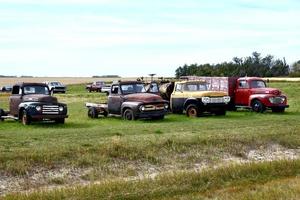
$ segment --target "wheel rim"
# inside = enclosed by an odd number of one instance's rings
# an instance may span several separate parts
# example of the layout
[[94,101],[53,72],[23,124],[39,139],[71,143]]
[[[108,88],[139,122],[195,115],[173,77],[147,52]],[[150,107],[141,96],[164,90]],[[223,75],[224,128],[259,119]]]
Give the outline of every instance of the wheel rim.
[[261,107],[259,103],[257,102],[255,103],[254,104],[254,111],[259,112],[261,109]]
[[196,117],[197,116],[197,112],[196,108],[192,107],[193,108],[189,108],[188,111],[188,116],[191,117]]

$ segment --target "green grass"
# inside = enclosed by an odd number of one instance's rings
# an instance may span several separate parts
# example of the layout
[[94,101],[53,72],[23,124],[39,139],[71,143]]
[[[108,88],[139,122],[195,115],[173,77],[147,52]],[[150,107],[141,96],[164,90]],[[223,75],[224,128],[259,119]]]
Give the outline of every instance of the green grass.
[[[97,93],[87,93],[84,89],[84,85],[73,85],[68,87],[68,93],[56,95],[60,101],[68,103],[69,111],[69,118],[64,125],[44,123],[35,123],[26,127],[17,122],[11,121],[0,122],[0,174],[12,177],[20,176],[29,177],[38,169],[50,170],[64,168],[94,169],[82,175],[82,179],[93,181],[135,176],[141,173],[146,173],[149,168],[153,168],[157,171],[172,171],[193,169],[196,163],[205,163],[210,166],[222,162],[224,154],[243,159],[251,149],[265,149],[275,143],[287,148],[300,148],[300,100],[299,96],[300,90],[300,83],[276,82],[269,85],[279,88],[288,95],[290,107],[285,114],[274,114],[270,112],[259,114],[247,111],[228,112],[226,116],[219,117],[211,116],[202,117],[195,119],[190,119],[183,115],[175,115],[171,114],[161,121],[141,120],[128,122],[116,117],[104,118],[92,120],[87,117],[87,111],[84,106],[84,102],[106,102],[106,95]],[[63,195],[71,198],[72,191],[64,190],[60,192],[47,193],[45,197],[39,199],[47,199],[47,195]],[[49,184],[55,184],[62,185],[69,182],[60,177],[55,179],[49,180]],[[194,199],[194,190],[187,195],[179,194],[174,199]],[[0,107],[8,108],[7,96],[0,95]],[[93,189],[79,188],[82,194]],[[166,195],[157,199],[173,199]],[[152,190],[160,189],[155,182]],[[200,195],[195,194],[195,199],[202,195],[202,191]],[[151,185],[152,181],[146,180],[147,184]],[[277,178],[286,178],[285,174]],[[109,189],[114,191],[114,186]],[[247,196],[244,192],[240,194]],[[264,176],[260,177],[264,180]]]

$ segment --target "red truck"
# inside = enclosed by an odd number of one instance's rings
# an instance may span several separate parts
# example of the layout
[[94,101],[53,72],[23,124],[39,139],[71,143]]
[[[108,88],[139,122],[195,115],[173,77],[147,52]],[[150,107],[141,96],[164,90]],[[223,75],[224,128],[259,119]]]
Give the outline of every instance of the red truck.
[[234,110],[238,108],[246,108],[251,109],[256,112],[260,112],[261,113],[270,108],[274,112],[284,112],[286,107],[288,108],[287,102],[287,98],[279,89],[275,88],[269,88],[266,83],[264,79],[257,77],[205,77],[189,76],[185,76],[180,79],[197,80],[204,80],[209,83],[211,90],[226,91],[229,95],[231,97],[231,101],[229,105],[229,109]]

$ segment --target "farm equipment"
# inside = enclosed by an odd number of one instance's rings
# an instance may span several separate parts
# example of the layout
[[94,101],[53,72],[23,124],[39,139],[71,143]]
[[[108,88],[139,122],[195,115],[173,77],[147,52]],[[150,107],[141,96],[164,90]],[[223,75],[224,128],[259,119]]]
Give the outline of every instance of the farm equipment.
[[37,121],[50,120],[63,124],[68,116],[67,113],[67,105],[62,103],[57,103],[57,98],[50,95],[49,87],[45,84],[41,83],[21,83],[13,86],[12,93],[9,99],[9,111],[7,112],[0,108],[0,117],[1,121],[8,119],[12,119],[17,121],[21,121],[24,125],[28,125],[33,121]]
[[115,115],[122,116],[124,120],[132,120],[142,118],[163,119],[169,108],[168,102],[164,100],[158,95],[146,93],[145,85],[141,82],[137,81],[126,81],[112,84],[107,103],[98,104],[94,103],[86,103],[86,107],[88,108],[88,116],[91,118],[98,118],[99,115],[106,116],[111,115]]

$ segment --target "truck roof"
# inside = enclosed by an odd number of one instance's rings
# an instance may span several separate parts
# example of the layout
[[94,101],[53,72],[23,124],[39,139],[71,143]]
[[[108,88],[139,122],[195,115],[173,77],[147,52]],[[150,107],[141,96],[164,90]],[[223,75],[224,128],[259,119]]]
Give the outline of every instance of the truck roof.
[[208,83],[204,80],[187,80],[183,81],[179,81],[175,83]]
[[48,86],[44,83],[40,83],[30,82],[20,82],[22,83],[17,83],[13,86],[18,86],[22,87],[27,86],[46,86],[46,87]]
[[143,82],[139,81],[122,81],[116,84],[122,85],[133,84],[145,84]]
[[240,77],[239,80],[264,80],[260,77]]

